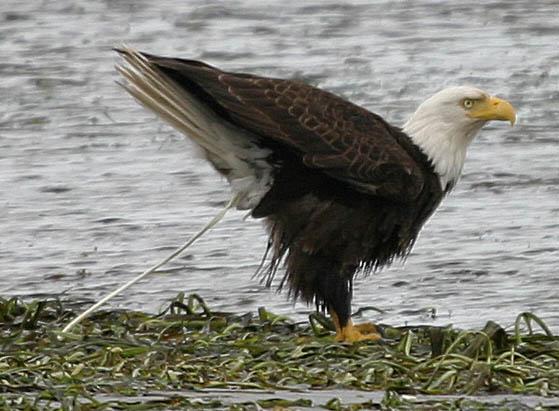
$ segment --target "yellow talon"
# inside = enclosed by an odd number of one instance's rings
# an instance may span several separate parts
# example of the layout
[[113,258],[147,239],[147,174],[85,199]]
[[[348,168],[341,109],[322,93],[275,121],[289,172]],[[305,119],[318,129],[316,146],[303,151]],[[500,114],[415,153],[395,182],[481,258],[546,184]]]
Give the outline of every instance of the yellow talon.
[[354,325],[351,319],[347,322],[345,326],[341,327],[339,321],[337,314],[332,310],[329,310],[336,329],[336,341],[341,342],[349,342],[351,343],[364,340],[377,341],[382,339],[377,327],[371,323],[366,323]]
[[366,322],[368,323],[355,324],[354,326],[357,330],[363,334],[376,334],[380,336],[380,332],[377,326],[370,322]]

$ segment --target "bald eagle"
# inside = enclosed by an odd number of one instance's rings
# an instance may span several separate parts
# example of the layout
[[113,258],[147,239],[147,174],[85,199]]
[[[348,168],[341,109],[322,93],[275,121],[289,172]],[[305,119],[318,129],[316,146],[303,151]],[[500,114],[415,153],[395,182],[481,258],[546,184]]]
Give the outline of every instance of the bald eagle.
[[492,120],[505,120],[514,124],[516,115],[511,103],[476,88],[464,86],[446,88],[424,101],[402,128],[391,125],[380,116],[331,93],[298,81],[264,77],[224,71],[199,61],[155,56],[128,48],[117,49],[125,61],[116,67],[126,80],[122,86],[142,104],[187,136],[201,148],[208,161],[227,179],[238,199],[236,208],[250,211],[252,217],[265,219],[269,235],[268,249],[271,253],[268,273],[271,278],[280,265],[286,267],[282,284],[287,283],[291,296],[328,310],[335,325],[337,340],[349,342],[382,338],[373,324],[353,325],[351,318],[352,283],[357,272],[376,270],[408,255],[422,227],[444,197],[455,185],[462,171],[467,148],[483,125]]

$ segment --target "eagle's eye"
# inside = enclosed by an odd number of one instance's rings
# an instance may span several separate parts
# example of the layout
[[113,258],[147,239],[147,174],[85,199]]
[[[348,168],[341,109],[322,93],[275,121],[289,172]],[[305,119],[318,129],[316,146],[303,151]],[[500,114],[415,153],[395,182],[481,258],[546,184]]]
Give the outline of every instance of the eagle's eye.
[[469,109],[473,106],[475,101],[472,99],[468,99],[468,98],[463,100],[463,104],[464,108]]

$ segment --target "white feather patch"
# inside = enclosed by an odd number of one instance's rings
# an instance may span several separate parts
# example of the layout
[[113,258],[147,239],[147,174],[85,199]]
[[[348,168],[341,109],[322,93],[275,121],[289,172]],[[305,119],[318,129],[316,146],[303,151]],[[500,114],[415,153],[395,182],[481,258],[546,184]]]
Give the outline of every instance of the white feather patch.
[[134,49],[122,47],[122,56],[127,64],[117,65],[117,70],[126,80],[124,84],[119,83],[138,101],[176,129],[187,136],[202,149],[206,157],[228,180],[234,193],[241,195],[237,209],[250,209],[255,208],[271,186],[273,181],[272,173],[273,168],[266,160],[272,151],[256,145],[256,137],[224,121],[192,95],[164,75],[147,59]]
[[422,103],[403,127],[403,131],[408,134],[414,143],[418,145],[430,160],[439,177],[443,190],[449,185],[454,186],[460,177],[465,160],[468,147],[485,122],[467,116],[460,102],[466,98],[479,98],[487,94],[474,87],[461,86],[447,88],[437,93]]

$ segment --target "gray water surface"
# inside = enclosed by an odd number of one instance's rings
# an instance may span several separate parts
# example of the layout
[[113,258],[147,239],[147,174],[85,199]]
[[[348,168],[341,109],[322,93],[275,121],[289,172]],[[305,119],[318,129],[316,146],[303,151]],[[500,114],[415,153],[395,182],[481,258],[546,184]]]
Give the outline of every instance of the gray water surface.
[[[411,323],[455,324],[464,327],[479,327],[489,318],[507,325],[522,311],[533,311],[559,332],[559,168],[559,2],[552,0],[502,2],[424,1],[269,1],[243,0],[211,3],[199,0],[37,1],[2,0],[0,8],[0,296],[53,296],[63,293],[72,298],[96,299],[163,258],[203,225],[228,201],[229,188],[177,133],[136,104],[116,83],[116,57],[110,48],[124,43],[154,53],[202,59],[220,67],[280,77],[297,77],[343,95],[401,126],[423,99],[447,85],[472,84],[510,100],[518,108],[519,122],[513,129],[502,123],[488,125],[471,147],[462,180],[426,226],[409,260],[355,283],[355,309],[372,305],[387,311],[383,315],[367,312],[368,319],[396,324]],[[308,309],[252,279],[267,242],[262,224],[235,211],[165,271],[146,280],[112,302],[116,306],[156,311],[180,291],[200,293],[215,309],[246,311],[262,306],[301,319]]]

